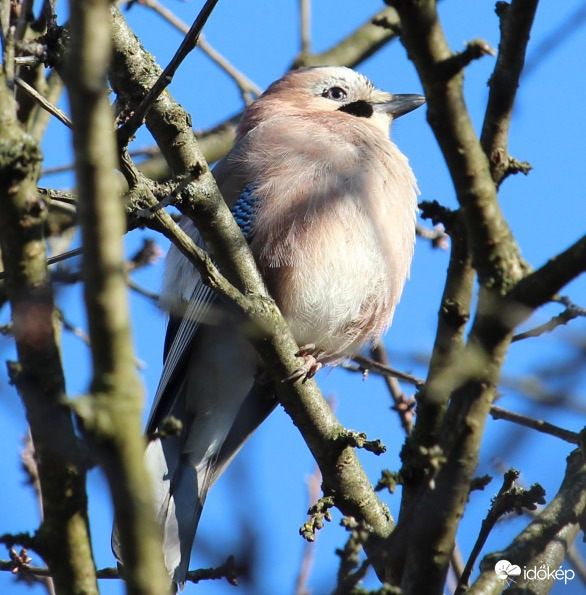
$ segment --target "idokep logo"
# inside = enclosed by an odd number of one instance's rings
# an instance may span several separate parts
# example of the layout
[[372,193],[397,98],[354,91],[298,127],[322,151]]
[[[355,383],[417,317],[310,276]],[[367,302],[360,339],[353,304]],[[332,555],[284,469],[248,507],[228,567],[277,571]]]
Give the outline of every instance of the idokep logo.
[[538,568],[535,567],[531,568],[523,567],[522,571],[520,566],[512,564],[507,560],[503,559],[496,563],[494,569],[498,577],[510,583],[515,582],[514,578],[522,575],[524,580],[532,581],[559,580],[563,580],[565,584],[576,576],[572,569],[564,569],[560,566],[559,568],[551,570],[548,565],[542,565]]
[[504,580],[514,580],[510,577],[521,575],[521,568],[517,565],[513,565],[507,560],[504,559],[497,562],[494,568],[496,573],[498,577]]

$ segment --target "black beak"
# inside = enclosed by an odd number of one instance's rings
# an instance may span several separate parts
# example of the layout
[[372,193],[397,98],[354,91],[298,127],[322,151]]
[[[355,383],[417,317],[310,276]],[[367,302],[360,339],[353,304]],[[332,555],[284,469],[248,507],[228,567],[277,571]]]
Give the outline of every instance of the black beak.
[[426,100],[424,96],[416,94],[401,94],[393,96],[389,102],[374,104],[373,106],[375,110],[389,114],[395,119],[412,111],[423,105]]

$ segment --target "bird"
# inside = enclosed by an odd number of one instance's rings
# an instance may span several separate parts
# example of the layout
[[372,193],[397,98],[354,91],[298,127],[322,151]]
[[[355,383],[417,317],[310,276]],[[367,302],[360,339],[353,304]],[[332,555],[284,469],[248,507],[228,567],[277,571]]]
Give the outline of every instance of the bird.
[[[392,121],[424,104],[425,98],[418,94],[394,95],[377,89],[367,77],[345,66],[320,66],[293,70],[275,82],[243,112],[232,149],[211,171],[248,244],[267,287],[289,325],[304,361],[296,378],[312,376],[321,366],[335,366],[372,342],[377,342],[390,324],[407,278],[414,250],[418,188],[408,160],[388,137]],[[164,351],[164,368],[146,428],[147,435],[159,431],[170,416],[181,421],[181,433],[149,441],[144,459],[153,479],[157,517],[162,528],[164,561],[173,584],[184,585],[197,526],[208,491],[250,435],[272,411],[277,403],[260,358],[240,330],[233,310],[202,283],[199,273],[173,245],[166,258],[161,298],[170,312]],[[204,249],[206,244],[190,219],[183,217],[180,226]],[[122,564],[119,540],[114,530],[112,542],[114,553]]]

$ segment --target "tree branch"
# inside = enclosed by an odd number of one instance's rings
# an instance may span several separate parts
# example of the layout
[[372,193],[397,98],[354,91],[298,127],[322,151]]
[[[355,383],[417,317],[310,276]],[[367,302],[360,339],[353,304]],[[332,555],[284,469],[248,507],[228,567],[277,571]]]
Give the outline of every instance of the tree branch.
[[92,355],[93,373],[89,396],[77,399],[71,405],[80,418],[83,431],[107,477],[113,500],[129,593],[160,595],[169,591],[170,581],[163,564],[159,531],[155,518],[151,491],[145,488],[150,482],[144,464],[144,442],[141,429],[142,389],[135,370],[127,300],[126,273],[123,260],[122,239],[126,226],[116,169],[118,165],[113,115],[107,98],[106,73],[111,53],[111,3],[107,0],[97,0],[91,3],[71,1],[70,28],[71,43],[64,71],[72,108],[73,134],[84,256],[82,269]]
[[510,411],[504,409],[493,405],[490,411],[491,417],[496,420],[501,419],[516,423],[522,426],[537,430],[537,431],[557,437],[565,441],[576,445],[580,443],[580,434],[570,431],[545,421],[532,418]]
[[[262,92],[260,88],[241,72],[206,41],[204,35],[200,33],[197,43],[197,47],[222,69],[235,83],[238,87],[246,103],[249,103],[255,96],[259,96]],[[140,4],[152,10],[185,35],[189,33],[189,26],[180,19],[171,11],[156,0],[141,0]]]
[[175,73],[185,58],[195,47],[202,30],[216,5],[219,0],[207,0],[175,54],[167,66],[157,79],[124,125],[118,131],[118,140],[121,146],[125,147],[130,139],[142,124],[145,117],[166,87],[170,84]]
[[508,295],[507,299],[533,310],[552,300],[559,291],[566,285],[578,276],[586,271],[586,234],[563,252],[550,259],[547,263],[522,279]]
[[[387,580],[407,592],[435,594],[442,592],[457,528],[467,500],[488,413],[495,396],[501,367],[512,336],[508,309],[503,312],[502,297],[525,275],[527,268],[498,203],[488,161],[477,138],[464,102],[462,86],[463,74],[453,70],[454,56],[446,41],[433,0],[394,0],[402,25],[402,41],[416,66],[427,96],[428,118],[446,160],[461,208],[468,243],[481,286],[477,313],[465,348],[438,375],[434,400],[440,411],[449,403],[445,416],[435,430],[439,435],[439,446],[430,446],[439,452],[439,464],[431,466],[432,460],[422,459],[429,468],[423,470],[424,482],[415,482],[415,490],[401,513],[399,524],[389,539],[389,560]],[[413,448],[403,454],[404,461],[417,458],[418,452]],[[429,562],[421,573],[421,559]],[[442,516],[435,513],[438,506],[443,510]],[[462,341],[456,332],[456,344]],[[469,297],[470,287],[463,292]]]
[[[418,412],[413,437],[407,444],[430,446],[438,441],[449,396],[449,383],[444,372],[451,368],[461,355],[464,344],[464,333],[469,320],[473,286],[475,277],[462,216],[459,212],[449,214],[449,221],[445,222],[451,237],[451,251],[444,291],[438,315],[438,326],[427,378],[418,396]],[[404,497],[408,498],[409,486]]]
[[500,29],[501,33],[497,61],[489,83],[490,92],[481,135],[481,145],[490,162],[491,175],[498,186],[508,174],[520,171],[508,154],[508,136],[514,103],[524,62],[531,29],[539,0],[512,0],[511,4],[500,1],[496,3],[496,12],[500,19]]
[[497,495],[493,498],[487,517],[483,520],[479,534],[465,567],[459,579],[455,595],[460,595],[468,591],[468,583],[475,563],[497,521],[505,514],[515,511],[521,515],[523,508],[534,512],[538,504],[545,505],[545,490],[538,484],[533,484],[529,490],[514,485],[520,474],[516,469],[510,469],[505,473],[503,484]]
[[54,116],[70,129],[71,127],[71,121],[65,113],[49,101],[24,80],[18,76],[14,76],[14,80],[17,85],[31,97],[45,110],[49,113]]
[[0,127],[3,131],[0,146],[0,245],[6,277],[5,287],[12,310],[13,328],[19,363],[9,362],[9,374],[24,403],[34,445],[39,461],[39,476],[42,492],[42,523],[31,544],[50,566],[58,592],[93,594],[98,592],[90,542],[85,485],[85,450],[81,448],[73,427],[70,410],[65,406],[65,383],[60,359],[58,324],[46,262],[45,241],[43,230],[47,212],[44,202],[38,197],[36,188],[42,156],[37,142],[22,129],[17,119],[14,99],[3,68],[0,72]]
[[[568,547],[574,540],[582,527],[586,526],[586,462],[582,449],[577,449],[569,456],[565,476],[558,492],[552,501],[506,549],[486,556],[480,564],[481,574],[466,592],[471,595],[485,595],[501,593],[505,585],[504,580],[499,578],[494,570],[495,562],[504,559],[522,567],[539,569],[542,564],[556,571],[563,560]],[[550,576],[544,580],[527,580],[522,576],[516,579],[515,588],[520,592],[530,592],[539,595],[544,595],[550,591],[553,580]]]
[[387,0],[396,8],[401,20],[402,33],[401,40],[417,69],[424,88],[428,107],[427,118],[445,157],[463,213],[474,264],[481,285],[503,292],[523,276],[526,267],[520,256],[519,250],[497,201],[496,190],[486,156],[476,135],[464,101],[462,87],[463,75],[461,71],[455,73],[446,67],[453,59],[454,55],[449,47],[439,20],[435,0]]
[[293,69],[306,66],[343,65],[353,68],[370,57],[391,40],[397,38],[400,27],[399,19],[396,10],[392,8],[385,8],[373,15],[369,20],[331,48],[319,54],[313,54],[302,51],[294,61],[291,67]]

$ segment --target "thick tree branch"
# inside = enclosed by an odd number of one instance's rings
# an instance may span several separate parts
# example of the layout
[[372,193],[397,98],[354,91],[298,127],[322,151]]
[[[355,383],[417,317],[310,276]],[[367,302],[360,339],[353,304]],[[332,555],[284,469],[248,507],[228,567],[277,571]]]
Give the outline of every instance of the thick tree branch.
[[519,250],[497,201],[496,188],[491,175],[488,161],[476,135],[464,101],[462,87],[463,75],[461,71],[454,73],[449,66],[453,62],[454,55],[449,47],[439,20],[435,0],[388,0],[399,12],[402,30],[401,39],[417,69],[425,91],[428,109],[427,116],[447,163],[463,213],[474,263],[481,285],[501,292],[509,288],[523,276],[526,267],[521,259]]
[[[445,376],[445,371],[451,368],[460,356],[464,345],[464,333],[469,320],[473,287],[475,276],[471,261],[471,257],[461,213],[448,214],[449,221],[444,221],[451,236],[451,252],[444,291],[438,315],[438,324],[435,341],[426,382],[418,396],[418,411],[412,439],[407,444],[430,446],[437,444],[447,404],[449,380]],[[409,487],[404,495],[408,499]]]
[[92,351],[93,375],[89,396],[71,403],[80,418],[83,430],[107,476],[114,504],[129,593],[160,595],[169,591],[170,581],[163,564],[159,532],[154,515],[152,496],[143,457],[145,445],[141,430],[142,390],[135,369],[130,330],[122,239],[126,226],[115,168],[117,151],[112,112],[107,98],[106,71],[111,56],[111,23],[109,0],[97,0],[91,3],[71,1],[70,25],[71,43],[65,72],[72,112],[76,172],[84,254],[83,265],[84,289]]
[[[512,336],[511,312],[501,298],[524,276],[527,267],[520,257],[519,250],[497,201],[496,190],[487,159],[476,136],[463,99],[462,73],[453,70],[454,56],[447,44],[433,0],[394,0],[402,25],[402,41],[416,66],[423,84],[428,102],[428,119],[447,162],[460,204],[468,242],[481,287],[477,312],[466,347],[460,351],[460,357],[442,368],[436,382],[435,402],[441,407],[450,401],[439,435],[440,465],[430,459],[424,476],[428,481],[419,484],[402,514],[396,530],[390,538],[388,579],[406,592],[442,593],[457,526],[464,510],[477,460],[486,419],[495,396],[501,367]],[[463,292],[469,299],[470,289],[463,286]],[[456,344],[462,340],[455,334]],[[426,561],[423,573],[421,560]],[[439,506],[443,515],[436,514]],[[411,459],[418,454],[412,451]]]
[[521,280],[508,295],[508,299],[532,310],[538,308],[549,301],[570,282],[586,271],[586,234],[563,252],[550,259],[547,263]]
[[0,245],[6,277],[5,288],[12,307],[13,330],[19,361],[9,365],[9,373],[23,400],[39,464],[39,476],[42,492],[43,521],[31,544],[45,560],[50,567],[58,592],[80,594],[98,593],[90,542],[85,485],[85,467],[81,449],[74,430],[70,410],[64,405],[65,385],[59,350],[59,329],[47,267],[43,229],[48,210],[36,192],[41,160],[40,148],[34,139],[23,131],[17,120],[14,100],[3,69],[0,73],[0,190]]

